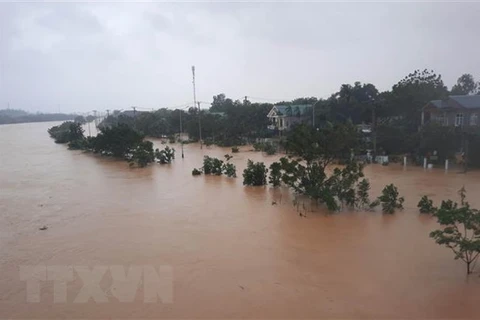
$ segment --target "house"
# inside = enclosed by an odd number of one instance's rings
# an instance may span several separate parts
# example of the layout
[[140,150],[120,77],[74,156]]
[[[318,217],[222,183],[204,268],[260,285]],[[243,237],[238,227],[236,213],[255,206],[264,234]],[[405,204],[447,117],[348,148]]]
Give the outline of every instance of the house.
[[444,100],[432,100],[423,108],[421,121],[422,125],[432,122],[447,126],[465,127],[472,126],[479,126],[480,124],[479,120],[480,110],[480,95],[453,95]]
[[269,129],[276,129],[281,131],[290,129],[294,125],[310,120],[312,116],[312,105],[275,105],[269,112],[267,116],[271,122]]

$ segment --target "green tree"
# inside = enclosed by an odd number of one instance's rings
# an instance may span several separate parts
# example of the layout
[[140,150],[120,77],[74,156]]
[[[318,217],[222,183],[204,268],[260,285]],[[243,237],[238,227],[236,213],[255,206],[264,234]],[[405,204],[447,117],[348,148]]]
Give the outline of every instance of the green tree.
[[397,187],[392,184],[390,184],[385,187],[382,191],[382,195],[377,198],[380,202],[382,206],[382,211],[385,213],[392,214],[394,213],[396,209],[400,209],[401,211],[403,208],[404,197],[399,197],[399,193]]
[[247,167],[243,173],[243,179],[244,177],[243,184],[246,185],[255,186],[259,186],[266,185],[267,181],[267,174],[268,170],[263,162],[259,162],[255,163],[249,159],[247,163]]
[[444,245],[453,251],[455,259],[459,259],[465,262],[467,274],[472,272],[472,264],[478,259],[480,252],[480,210],[470,208],[469,203],[465,201],[465,190],[463,187],[459,192],[461,199],[460,207],[457,203],[450,200],[446,201],[442,201],[442,205],[434,214],[442,228],[431,232],[429,236],[434,239],[437,244]]
[[335,124],[327,123],[324,127],[315,129],[310,126],[304,125],[300,125],[294,128],[288,135],[285,144],[285,148],[288,153],[300,157],[305,160],[308,164],[317,163],[322,170],[336,159],[349,159],[352,153],[352,149],[358,148],[360,139],[357,129],[351,123],[343,124]]
[[459,77],[456,84],[452,87],[451,91],[451,95],[466,95],[475,94],[478,92],[479,84],[475,82],[475,81],[474,77],[470,74],[463,74],[463,75]]
[[76,122],[82,124],[86,123],[86,121],[85,117],[81,116],[77,116],[76,118],[75,116],[74,122]]
[[412,131],[417,130],[421,120],[421,113],[422,109],[429,101],[438,99],[447,98],[448,91],[442,80],[441,75],[437,75],[433,70],[424,69],[423,71],[417,70],[410,74],[393,86],[392,93],[389,97],[388,103],[394,114],[398,117],[402,117],[404,124]]

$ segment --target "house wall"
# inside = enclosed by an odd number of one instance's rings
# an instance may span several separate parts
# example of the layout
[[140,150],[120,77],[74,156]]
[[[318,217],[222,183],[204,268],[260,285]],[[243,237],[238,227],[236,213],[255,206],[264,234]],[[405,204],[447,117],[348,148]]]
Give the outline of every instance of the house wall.
[[[480,126],[480,109],[476,110],[458,110],[450,111],[434,110],[430,111],[430,122],[435,122],[450,126],[456,126],[456,118],[457,114],[463,114],[463,126],[469,126],[473,125],[476,126]],[[442,118],[448,121],[442,123]],[[476,114],[476,121],[474,120]],[[472,125],[472,118],[474,122]]]

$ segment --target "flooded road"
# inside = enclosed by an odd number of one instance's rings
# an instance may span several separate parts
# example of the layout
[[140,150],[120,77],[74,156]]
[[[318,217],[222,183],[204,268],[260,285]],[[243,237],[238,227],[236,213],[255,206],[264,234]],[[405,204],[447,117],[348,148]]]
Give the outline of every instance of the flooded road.
[[[406,199],[405,210],[394,215],[383,215],[379,212],[343,212],[328,216],[321,211],[307,213],[306,219],[298,216],[287,188],[243,187],[241,174],[248,159],[271,163],[277,156],[265,157],[245,147],[231,159],[237,166],[237,178],[204,176],[192,177],[191,170],[202,165],[203,155],[222,157],[229,149],[211,147],[200,150],[198,145],[186,145],[183,161],[177,145],[177,159],[170,165],[155,164],[143,169],[131,169],[126,162],[101,158],[55,144],[45,131],[55,123],[0,125],[0,318],[156,318],[183,319],[280,318],[284,319],[325,318],[357,319],[362,318],[460,318],[479,319],[480,281],[478,272],[466,279],[464,263],[455,260],[449,250],[434,243],[427,234],[438,226],[431,217],[419,215],[416,205],[422,195],[427,194],[436,201],[448,198],[457,199],[456,191],[464,184],[468,192],[466,197],[474,207],[480,207],[479,173],[457,174],[454,170],[446,174],[441,170],[426,171],[411,167],[405,170],[399,165],[366,167],[365,172],[372,185],[372,198],[387,184],[393,182]],[[77,279],[68,285],[66,303],[54,303],[52,281],[41,282],[40,303],[27,302],[26,283],[19,277],[19,267],[35,265],[80,266],[170,266],[173,271],[173,295],[171,303],[145,303],[141,291],[132,302],[121,303],[110,293],[105,303],[73,303],[83,284]],[[100,287],[109,293],[110,277],[106,273]],[[49,226],[46,231],[38,230],[43,225]]]

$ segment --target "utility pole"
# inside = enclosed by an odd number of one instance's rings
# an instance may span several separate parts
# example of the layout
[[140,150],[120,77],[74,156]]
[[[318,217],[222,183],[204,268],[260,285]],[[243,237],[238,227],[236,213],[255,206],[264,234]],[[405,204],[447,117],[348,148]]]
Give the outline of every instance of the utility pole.
[[106,111],[107,113],[107,117],[109,117],[109,111],[111,110],[107,109]]
[[[195,66],[192,66],[192,70],[193,82],[192,80],[193,86],[193,90],[194,104],[194,108],[197,104],[196,96],[195,77]],[[199,130],[199,138],[201,150],[203,148],[202,145],[201,129],[200,110],[200,103],[198,103],[198,112]]]

